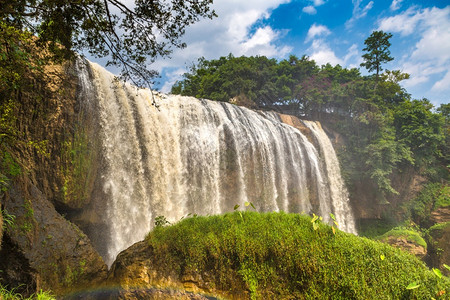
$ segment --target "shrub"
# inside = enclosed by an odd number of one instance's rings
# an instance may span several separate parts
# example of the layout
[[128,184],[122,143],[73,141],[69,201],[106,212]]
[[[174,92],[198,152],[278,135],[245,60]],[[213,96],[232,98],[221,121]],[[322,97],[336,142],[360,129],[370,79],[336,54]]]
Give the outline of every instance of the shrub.
[[431,212],[441,207],[450,206],[450,186],[439,183],[431,183],[426,185],[420,193],[415,199],[411,201],[410,208],[412,219],[417,223],[424,227],[429,227],[433,225],[430,220]]
[[438,293],[450,294],[450,281],[445,277],[439,278],[414,256],[385,244],[338,231],[335,235],[330,226],[320,223],[315,231],[310,217],[304,215],[279,213],[236,212],[219,216],[187,218],[172,226],[158,227],[147,236],[146,240],[153,249],[156,258],[162,265],[177,271],[180,276],[187,273],[214,274],[214,285],[220,290],[226,291],[241,286],[255,299],[312,299],[321,298],[344,299],[427,299],[436,298]]

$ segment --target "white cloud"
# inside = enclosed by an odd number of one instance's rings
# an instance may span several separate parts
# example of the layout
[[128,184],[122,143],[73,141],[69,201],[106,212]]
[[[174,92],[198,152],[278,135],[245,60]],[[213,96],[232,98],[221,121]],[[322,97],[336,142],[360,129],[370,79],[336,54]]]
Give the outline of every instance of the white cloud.
[[[439,91],[437,92],[444,91],[448,91],[450,86],[450,71],[447,71],[444,77],[440,80],[435,83],[432,88],[432,91]],[[449,97],[450,99],[450,96],[446,96]]]
[[408,54],[403,57],[399,63],[400,69],[410,74],[411,78],[403,83],[405,87],[415,88],[416,86],[430,83],[431,77],[439,79],[431,88],[431,92],[435,92],[434,96],[444,98],[450,94],[450,77],[449,73],[450,67],[450,6],[441,9],[435,7],[425,9],[411,8],[401,14],[381,20],[379,28],[381,30],[398,33],[403,36],[409,36],[416,41],[410,50]]
[[423,17],[422,13],[416,11],[412,8],[410,8],[402,14],[382,19],[380,23],[379,29],[384,31],[391,32],[399,32],[403,36],[409,35],[413,33],[419,21],[423,20],[424,15]]
[[308,31],[307,36],[305,40],[305,43],[308,42],[316,37],[321,36],[326,36],[330,34],[331,34],[331,32],[327,27],[323,25],[319,25],[313,24]]
[[354,24],[357,20],[365,17],[369,11],[373,6],[374,2],[372,1],[368,2],[364,7],[361,7],[361,4],[362,0],[352,0],[353,6],[353,11],[351,19],[348,20],[345,24],[345,25],[347,29],[353,26]]
[[182,78],[182,75],[187,71],[183,68],[178,68],[177,70],[171,71],[166,74],[167,76],[167,80],[165,81],[163,85],[160,89],[160,91],[164,93],[168,93],[170,92],[172,87],[175,83],[178,80]]
[[[149,67],[163,73],[165,69],[169,74],[164,75],[174,78],[168,78],[169,81],[175,81],[183,73],[179,72],[171,72],[167,70],[177,69],[181,66],[185,65],[189,65],[197,61],[198,58],[203,56],[207,59],[215,59],[232,53],[236,56],[247,55],[264,55],[273,57],[282,58],[287,54],[292,51],[292,48],[285,45],[279,45],[279,40],[286,32],[275,30],[269,26],[264,26],[254,27],[258,20],[264,19],[270,17],[270,12],[281,4],[290,2],[292,0],[228,0],[226,1],[217,1],[212,5],[219,17],[212,20],[206,19],[192,25],[187,28],[185,36],[181,39],[188,45],[185,49],[174,49],[170,59],[160,59]],[[167,89],[168,84],[165,84]]]
[[301,10],[305,13],[312,15],[316,14],[317,12],[316,8],[313,6],[307,6],[305,7]]
[[400,5],[403,0],[393,0],[391,4],[390,9],[393,11],[398,10],[400,7]]
[[320,40],[315,40],[312,42],[312,46],[309,48],[307,52],[310,52],[310,58],[314,60],[318,65],[323,65],[329,63],[332,65],[336,65],[338,64],[343,65],[344,61],[338,58],[334,52],[329,46],[327,43],[322,40],[318,39]]
[[343,59],[338,57],[332,49],[325,39],[325,37],[330,35],[331,32],[326,26],[322,25],[313,24],[308,31],[305,43],[312,41],[311,45],[306,51],[311,59],[312,59],[319,65],[324,65],[328,63],[332,65],[338,65],[352,67],[357,67],[360,65],[349,64],[355,60],[359,62],[359,58],[353,59],[359,56],[359,53],[357,44],[353,44],[348,48],[345,56]]
[[[347,53],[344,58],[344,66],[348,66],[350,68],[358,68],[360,63],[360,57],[357,44],[352,44],[348,50],[347,49]],[[355,63],[350,59],[356,57],[357,62]],[[350,63],[350,62],[352,62],[354,63]]]
[[258,28],[251,38],[241,44],[242,48],[242,55],[252,55],[277,56],[283,56],[287,54],[292,49],[286,46],[281,48],[279,48],[271,43],[279,37],[279,33],[274,31],[271,27],[267,26],[263,28]]
[[326,2],[323,0],[313,0],[314,7],[315,5],[316,7],[324,4]]

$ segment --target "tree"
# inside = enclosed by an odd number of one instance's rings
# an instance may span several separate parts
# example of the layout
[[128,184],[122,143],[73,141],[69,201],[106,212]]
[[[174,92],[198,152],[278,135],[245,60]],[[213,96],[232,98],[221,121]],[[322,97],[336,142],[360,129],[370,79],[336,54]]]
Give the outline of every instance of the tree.
[[195,0],[190,1],[176,0],[169,1],[155,0],[135,0],[133,5],[128,5],[130,1],[108,0],[79,0],[75,1],[63,0],[0,0],[0,21],[21,30],[26,30],[37,36],[36,43],[48,50],[57,58],[69,58],[77,51],[86,51],[97,57],[108,57],[107,65],[115,65],[121,67],[121,74],[124,79],[130,80],[139,85],[148,85],[150,79],[157,73],[146,68],[147,64],[154,62],[155,58],[170,55],[173,46],[182,48],[187,46],[179,40],[185,32],[186,27],[204,17],[211,18],[215,16],[215,12],[209,7],[213,0]]
[[427,98],[421,100],[414,100],[410,101],[406,100],[396,107],[394,114],[394,124],[397,131],[397,139],[405,143],[412,151],[414,155],[416,167],[430,170],[436,159],[441,156],[440,149],[445,143],[444,127],[445,121],[443,115],[432,112],[433,106]]
[[390,56],[390,52],[389,48],[392,44],[388,41],[392,37],[392,33],[386,33],[382,31],[373,31],[371,35],[366,39],[364,43],[367,46],[362,50],[368,52],[363,55],[364,62],[359,65],[365,67],[369,72],[376,71],[376,78],[378,79],[381,71],[383,70],[381,64],[387,62],[392,61],[393,57]]

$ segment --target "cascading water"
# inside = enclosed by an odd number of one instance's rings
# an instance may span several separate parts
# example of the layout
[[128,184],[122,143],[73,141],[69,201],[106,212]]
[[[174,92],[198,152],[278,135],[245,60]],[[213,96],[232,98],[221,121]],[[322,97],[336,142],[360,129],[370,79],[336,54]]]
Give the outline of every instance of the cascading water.
[[258,112],[225,103],[194,99],[189,97],[156,95],[158,107],[152,106],[152,96],[150,92],[115,80],[114,76],[96,64],[90,64],[90,72],[93,79],[92,86],[83,90],[94,91],[99,111],[100,130],[99,134],[102,144],[102,154],[105,164],[101,175],[106,208],[103,217],[109,236],[106,253],[101,253],[110,265],[119,251],[144,238],[151,228],[156,217],[164,216],[171,222],[175,222],[190,213],[199,215],[218,214],[231,211],[236,204],[242,205],[247,201],[252,202],[259,211],[278,211],[314,213],[323,216],[325,221],[329,221],[329,214],[334,213],[341,229],[348,232],[356,233],[346,190],[340,175],[339,167],[334,150],[328,138],[319,125],[313,122],[303,122],[312,133],[309,138],[297,129],[282,122],[277,114]]

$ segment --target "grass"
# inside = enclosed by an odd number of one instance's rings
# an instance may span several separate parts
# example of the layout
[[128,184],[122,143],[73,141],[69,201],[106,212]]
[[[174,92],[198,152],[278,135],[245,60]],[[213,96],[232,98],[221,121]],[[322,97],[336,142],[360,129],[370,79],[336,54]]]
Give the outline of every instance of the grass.
[[10,290],[6,289],[4,286],[0,285],[0,299],[3,300],[55,300],[56,298],[49,292],[45,291],[41,291],[28,297],[23,297],[20,293],[16,293],[14,289]]
[[439,223],[434,225],[428,229],[428,232],[439,231],[440,231],[449,226],[450,226],[450,222],[446,222],[442,223]]
[[336,299],[449,299],[436,296],[440,293],[447,297],[450,293],[450,280],[445,277],[439,278],[414,256],[385,244],[338,231],[335,235],[330,226],[320,223],[315,231],[310,216],[296,214],[276,213],[236,212],[220,216],[196,217],[185,219],[174,225],[156,228],[145,238],[153,249],[154,257],[163,268],[171,268],[181,276],[190,273],[211,274],[213,283],[217,290],[227,291],[240,289],[248,292],[252,299],[315,299],[319,298]]

